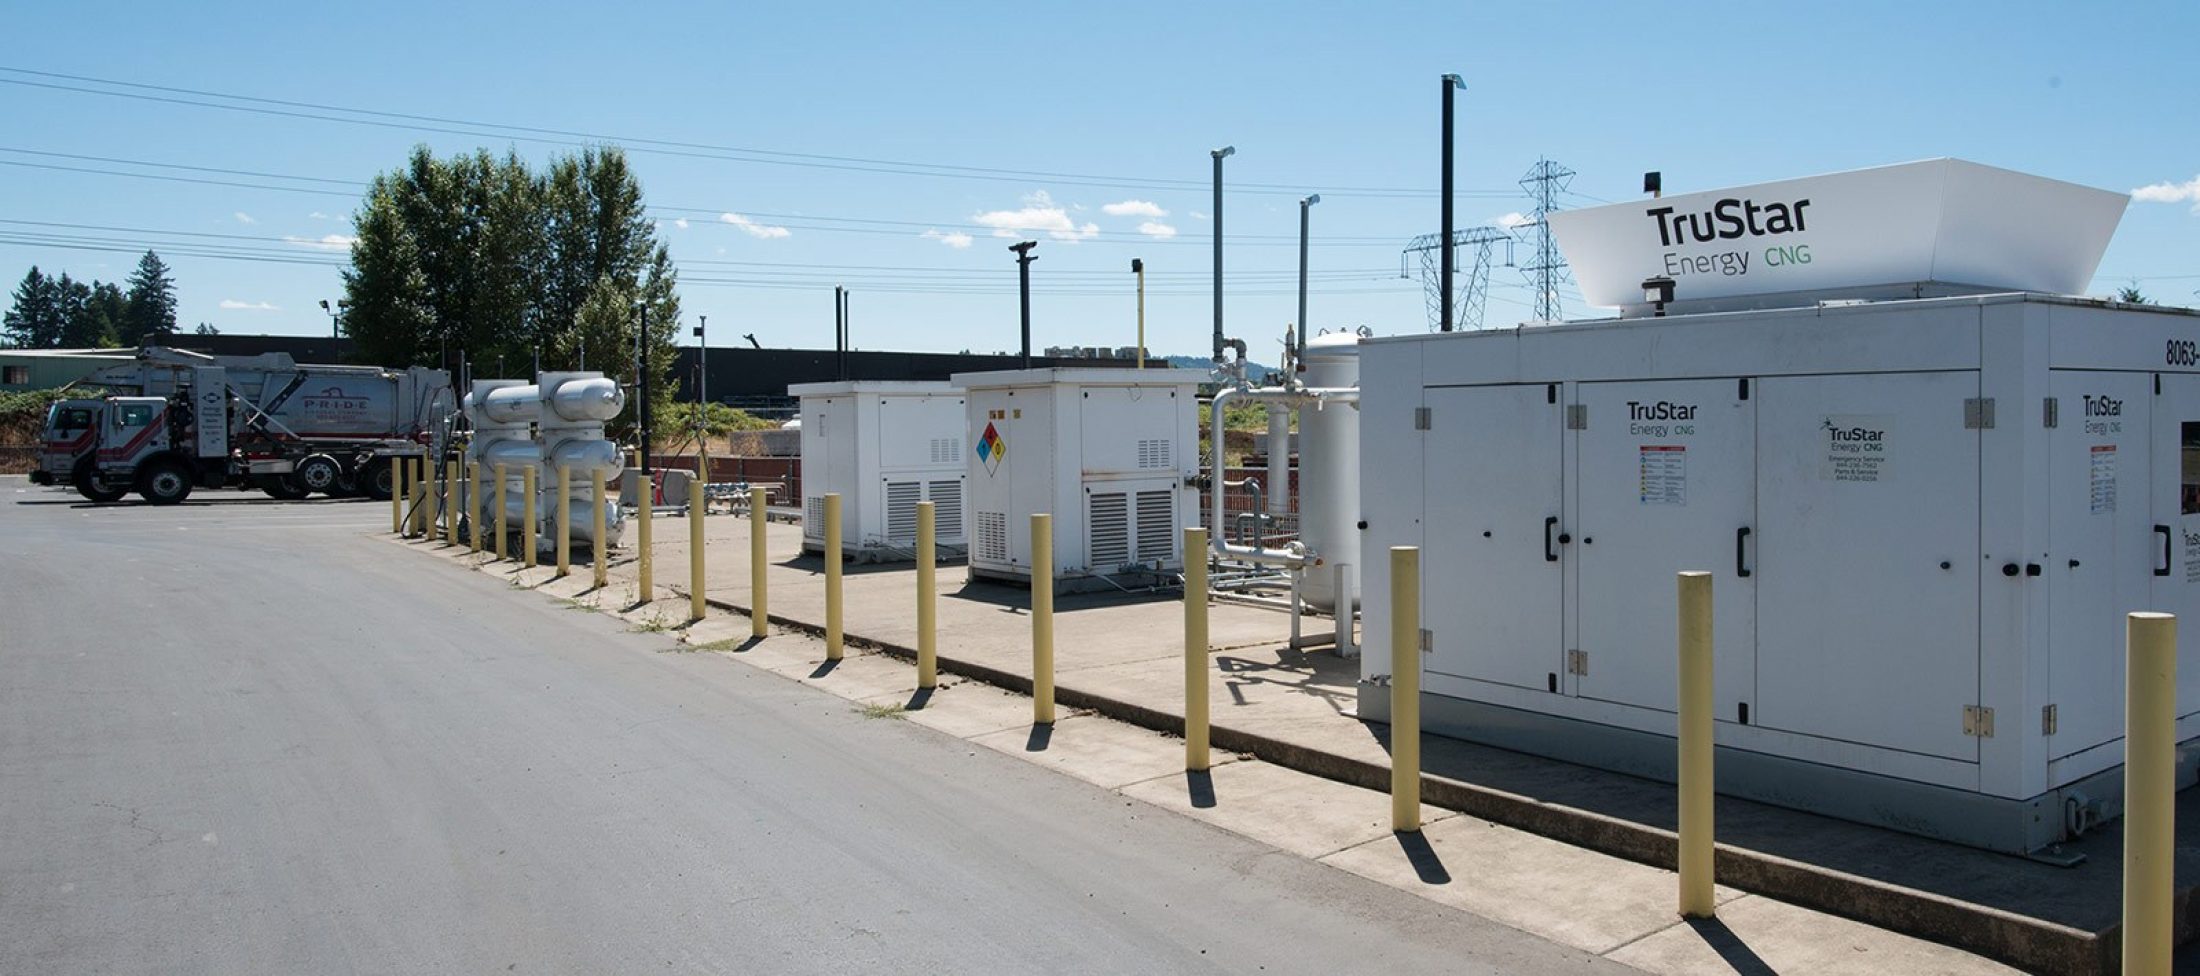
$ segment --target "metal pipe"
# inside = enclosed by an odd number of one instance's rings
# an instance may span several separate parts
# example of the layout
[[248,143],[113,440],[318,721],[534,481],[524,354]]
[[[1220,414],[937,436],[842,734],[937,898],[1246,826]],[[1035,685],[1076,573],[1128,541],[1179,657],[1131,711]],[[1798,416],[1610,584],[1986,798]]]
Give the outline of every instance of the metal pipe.
[[1137,344],[1135,354],[1137,369],[1143,369],[1145,364],[1144,325],[1144,266],[1141,258],[1133,258],[1131,268],[1137,280]]
[[1712,578],[1709,572],[1694,571],[1678,573],[1678,835],[1679,913],[1686,918],[1711,918],[1715,916],[1714,869],[1712,686],[1713,626]]
[[1259,564],[1280,566],[1295,570],[1306,568],[1314,561],[1299,542],[1280,549],[1231,545],[1220,530],[1223,522],[1223,493],[1226,489],[1226,453],[1223,449],[1223,419],[1227,401],[1241,397],[1264,401],[1277,401],[1294,405],[1306,403],[1340,403],[1357,405],[1359,392],[1356,388],[1303,388],[1294,390],[1264,388],[1260,389],[1225,389],[1217,393],[1210,406],[1212,457],[1209,522],[1216,529],[1209,544],[1216,555],[1226,560],[1233,559]]
[[645,604],[653,602],[654,596],[653,573],[653,548],[652,525],[654,505],[652,480],[646,470],[638,472],[640,500],[637,508],[638,602]]
[[843,321],[844,307],[843,303],[844,287],[836,285],[834,295],[835,361],[835,379],[845,380],[847,376],[845,341],[846,337]]
[[640,309],[640,327],[637,346],[638,351],[636,388],[638,401],[636,423],[638,434],[638,450],[640,465],[644,473],[651,469],[651,444],[653,437],[651,406],[651,390],[649,360],[647,352],[648,308],[646,302]]
[[1009,249],[1017,255],[1019,285],[1021,352],[1021,368],[1031,369],[1031,329],[1029,264],[1036,259],[1029,252],[1037,245],[1037,241],[1025,241],[1010,246]]
[[[1311,206],[1320,202],[1320,194],[1312,194],[1300,201],[1299,267],[1297,301],[1296,336],[1291,345],[1289,360],[1294,364],[1301,361],[1309,328],[1307,314],[1309,229],[1310,225],[1309,214]],[[1300,367],[1294,365],[1286,370],[1286,383],[1289,384]]]
[[1289,435],[1291,407],[1270,402],[1267,406],[1268,436],[1268,490],[1265,507],[1268,514],[1279,517],[1290,509],[1289,475],[1290,453]]

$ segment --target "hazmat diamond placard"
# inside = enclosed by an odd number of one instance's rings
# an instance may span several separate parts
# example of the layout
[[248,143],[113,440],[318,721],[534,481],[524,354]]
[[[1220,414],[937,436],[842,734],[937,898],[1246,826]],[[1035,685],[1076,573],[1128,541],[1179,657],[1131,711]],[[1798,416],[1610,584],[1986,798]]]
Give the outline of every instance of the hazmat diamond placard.
[[990,475],[996,472],[1005,454],[1006,443],[994,424],[989,422],[975,448],[978,457],[985,466]]

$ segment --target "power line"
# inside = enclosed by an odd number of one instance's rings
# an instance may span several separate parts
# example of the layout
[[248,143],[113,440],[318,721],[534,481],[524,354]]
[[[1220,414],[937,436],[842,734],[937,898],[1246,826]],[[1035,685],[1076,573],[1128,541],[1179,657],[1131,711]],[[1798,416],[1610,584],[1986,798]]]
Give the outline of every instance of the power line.
[[[1194,191],[1206,188],[1200,181],[996,168],[750,148],[644,137],[625,137],[580,131],[394,112],[141,83],[0,65],[2,72],[129,89],[120,91],[2,77],[1,84],[279,117],[487,138],[513,139],[577,147],[606,143],[619,144],[633,151],[735,162],[939,178],[1003,182],[1047,181],[1061,184],[1126,189]],[[1321,192],[1344,196],[1423,199],[1437,194],[1407,187],[1324,186]],[[1232,191],[1276,195],[1301,195],[1313,185],[1236,183]],[[1511,196],[1511,190],[1459,190],[1455,196],[1497,199]]]

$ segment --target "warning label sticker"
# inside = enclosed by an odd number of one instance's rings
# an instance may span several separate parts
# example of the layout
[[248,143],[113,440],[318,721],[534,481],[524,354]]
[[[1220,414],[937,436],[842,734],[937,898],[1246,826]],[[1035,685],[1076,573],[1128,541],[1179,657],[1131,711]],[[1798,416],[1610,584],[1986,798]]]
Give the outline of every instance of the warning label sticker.
[[1640,445],[1640,503],[1644,505],[1662,505],[1685,506],[1687,491],[1686,464],[1686,447],[1682,445]]
[[1856,483],[1876,483],[1892,480],[1891,450],[1893,419],[1892,415],[1825,415],[1819,428],[1825,443],[1821,469],[1821,480]]
[[2117,483],[2116,472],[2117,450],[2116,445],[2093,445],[2090,450],[2089,482],[2090,510],[2093,514],[2112,513],[2117,509]]

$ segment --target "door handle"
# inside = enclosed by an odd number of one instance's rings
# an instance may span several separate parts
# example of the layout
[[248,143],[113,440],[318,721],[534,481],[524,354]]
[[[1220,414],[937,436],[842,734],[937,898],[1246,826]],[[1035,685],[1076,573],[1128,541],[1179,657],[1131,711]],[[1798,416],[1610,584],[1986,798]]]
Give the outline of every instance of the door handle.
[[2172,549],[2173,536],[2170,527],[2163,525],[2155,525],[2152,530],[2160,535],[2162,543],[2161,562],[2154,569],[2153,575],[2160,577],[2168,577],[2171,573]]
[[1544,521],[1545,557],[1547,562],[1555,562],[1559,560],[1559,556],[1555,548],[1554,531],[1559,521],[1558,517],[1547,517]]
[[1736,529],[1735,546],[1735,573],[1737,577],[1748,578],[1752,576],[1752,570],[1747,567],[1745,559],[1746,553],[1746,541],[1752,533],[1751,527],[1744,526]]

